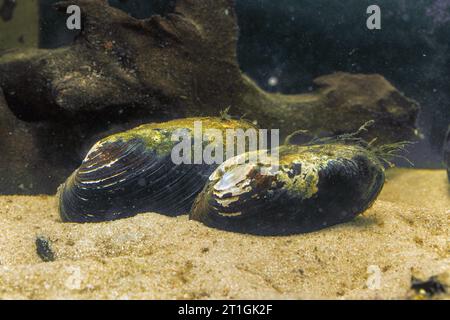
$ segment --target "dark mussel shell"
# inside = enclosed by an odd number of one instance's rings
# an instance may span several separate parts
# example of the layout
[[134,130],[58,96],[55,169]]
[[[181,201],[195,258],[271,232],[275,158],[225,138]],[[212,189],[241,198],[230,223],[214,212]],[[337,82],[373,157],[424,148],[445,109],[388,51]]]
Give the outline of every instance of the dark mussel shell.
[[261,163],[246,163],[236,164],[238,158],[246,155],[238,156],[225,162],[212,174],[207,185],[195,201],[190,213],[190,218],[200,221],[209,226],[232,231],[266,235],[275,235],[308,232],[351,220],[371,206],[380,192],[384,183],[384,168],[377,157],[372,152],[361,146],[335,143],[309,146],[283,146],[279,148],[279,167]]
[[201,121],[203,129],[220,129],[223,133],[227,129],[235,129],[240,128],[244,130],[254,126],[245,121],[216,118],[188,118],[161,123],[144,125],[134,129],[108,137],[98,142],[89,152],[79,168],[75,171],[58,190],[60,215],[63,221],[76,222],[97,222],[129,217],[141,212],[156,212],[169,215],[176,215],[188,212],[196,196],[203,188],[209,176],[218,165],[196,164],[174,164],[171,158],[171,151],[176,142],[171,141],[172,132],[179,129],[186,129],[191,132],[195,121]]

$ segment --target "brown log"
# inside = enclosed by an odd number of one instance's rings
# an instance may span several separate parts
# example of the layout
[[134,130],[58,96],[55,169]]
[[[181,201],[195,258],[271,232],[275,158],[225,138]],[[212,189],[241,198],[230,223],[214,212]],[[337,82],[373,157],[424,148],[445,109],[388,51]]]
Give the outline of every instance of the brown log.
[[[96,137],[141,123],[163,119],[203,115],[215,116],[230,106],[230,113],[257,122],[261,128],[279,128],[283,137],[299,129],[309,130],[313,134],[338,134],[355,131],[366,121],[375,119],[376,123],[366,138],[378,137],[381,143],[410,139],[414,137],[418,105],[406,97],[380,75],[356,75],[341,73],[321,77],[315,80],[316,90],[308,94],[288,95],[266,93],[240,71],[237,60],[237,46],[238,30],[233,0],[178,0],[174,12],[164,16],[156,16],[143,20],[136,19],[119,10],[109,6],[105,0],[74,0],[59,3],[55,6],[64,12],[69,3],[81,6],[83,27],[81,34],[70,46],[51,50],[33,49],[10,52],[0,57],[0,86],[3,90],[8,106],[19,119],[46,124],[48,132],[52,132],[63,147],[61,154],[69,157],[66,166],[81,159],[82,150]],[[36,144],[37,148],[46,148],[48,137],[43,136]]]

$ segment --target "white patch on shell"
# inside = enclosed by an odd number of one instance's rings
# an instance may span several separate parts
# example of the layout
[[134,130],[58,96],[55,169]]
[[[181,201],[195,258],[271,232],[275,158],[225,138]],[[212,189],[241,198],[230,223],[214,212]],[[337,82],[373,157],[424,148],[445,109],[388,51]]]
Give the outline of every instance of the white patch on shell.
[[[80,184],[80,188],[83,189],[87,189],[81,186],[83,185],[87,185],[98,184],[102,182],[118,176],[119,176],[127,171],[125,170],[126,171],[122,171],[103,179],[86,181],[82,181]],[[116,181],[107,185],[102,185],[101,188],[108,187],[117,184],[126,180],[127,179],[122,179],[117,181]]]
[[[92,172],[105,168],[109,168],[120,160],[121,159],[117,159],[110,161],[110,162],[99,167],[97,167],[91,170],[83,170],[83,173],[88,173]],[[95,163],[89,166],[86,166],[86,168],[91,168],[95,166],[97,164]]]
[[218,198],[217,200],[221,205],[221,206],[225,208],[230,206],[232,204],[239,201],[239,198],[237,197],[233,197],[231,198],[225,198],[227,199]]
[[213,187],[213,191],[217,201],[224,207],[228,207],[232,203],[239,201],[239,196],[248,192],[251,191],[251,185],[250,187],[251,180],[248,175],[254,170],[257,165],[255,164],[242,164],[230,169],[223,174]]
[[[247,165],[254,167],[259,166],[263,166],[267,167],[268,166],[265,162],[270,158],[267,154],[267,150],[261,150],[257,151],[254,151],[241,154],[231,158],[222,163],[210,176],[209,179],[211,181],[215,181],[221,178],[230,168],[238,166]],[[265,161],[264,164],[257,162],[262,159]]]
[[83,162],[90,161],[96,158],[100,153],[98,154],[94,157],[91,156],[102,147],[105,142],[103,141],[99,141],[91,148],[86,156],[83,161]]
[[[260,159],[267,160],[267,151],[261,150],[253,153],[252,155],[246,154],[239,155],[228,160],[218,167],[209,178],[209,180],[215,182],[212,189],[215,199],[221,207],[225,208],[230,206],[232,204],[240,201],[240,196],[251,192],[252,188],[251,184],[253,180],[251,176],[253,171],[261,174],[264,169],[265,175],[276,175],[279,167],[270,165],[270,162],[264,163],[260,163],[253,161],[248,162],[249,159],[255,159],[255,154],[260,153]],[[225,215],[236,216],[242,213],[234,214],[222,214]],[[253,195],[252,198],[255,199],[259,198],[259,195]]]
[[242,215],[242,212],[230,213],[228,213],[218,212],[219,215],[226,217],[237,217]]

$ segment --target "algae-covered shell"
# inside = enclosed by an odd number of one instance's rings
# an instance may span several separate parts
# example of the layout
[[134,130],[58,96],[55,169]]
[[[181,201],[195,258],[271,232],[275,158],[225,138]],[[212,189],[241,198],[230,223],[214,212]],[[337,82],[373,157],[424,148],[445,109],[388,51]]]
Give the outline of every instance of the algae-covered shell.
[[245,121],[219,118],[188,118],[161,123],[147,124],[125,132],[116,134],[101,140],[93,146],[80,166],[58,190],[60,215],[63,221],[82,222],[94,222],[111,220],[128,217],[144,211],[149,211],[172,215],[188,212],[196,195],[201,191],[211,173],[218,167],[214,164],[175,164],[171,158],[171,152],[177,141],[172,141],[172,134],[177,130],[186,129],[189,134],[193,134],[195,121],[201,122],[204,135],[204,140],[208,141],[209,137],[204,132],[208,129],[220,129],[223,133],[227,129],[244,129],[253,128],[253,125]]
[[384,168],[378,159],[372,152],[361,146],[335,143],[309,146],[283,146],[279,148],[279,166],[275,163],[241,162],[246,154],[231,159],[222,164],[211,176],[207,185],[195,201],[190,213],[190,218],[221,229],[260,234],[279,234],[311,231],[348,221],[369,208],[380,192],[384,183]]

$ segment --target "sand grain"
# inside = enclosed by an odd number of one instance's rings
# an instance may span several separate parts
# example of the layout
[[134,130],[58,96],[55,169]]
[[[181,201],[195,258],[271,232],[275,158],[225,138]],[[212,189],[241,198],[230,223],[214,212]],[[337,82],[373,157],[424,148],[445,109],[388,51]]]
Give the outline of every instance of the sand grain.
[[[410,276],[427,277],[450,270],[449,223],[450,210],[449,185],[444,171],[396,170],[388,174],[389,179],[381,196],[372,208],[352,222],[309,234],[280,237],[262,237],[230,233],[208,228],[183,216],[175,218],[150,213],[123,220],[97,224],[65,224],[60,222],[56,210],[54,197],[0,196],[0,298],[45,299],[212,299],[218,298],[247,299],[287,299],[322,298],[393,299],[410,297]],[[57,261],[43,263],[36,253],[35,238],[42,235],[50,242]],[[366,285],[369,265],[379,267],[382,275],[380,290],[369,290]]]

